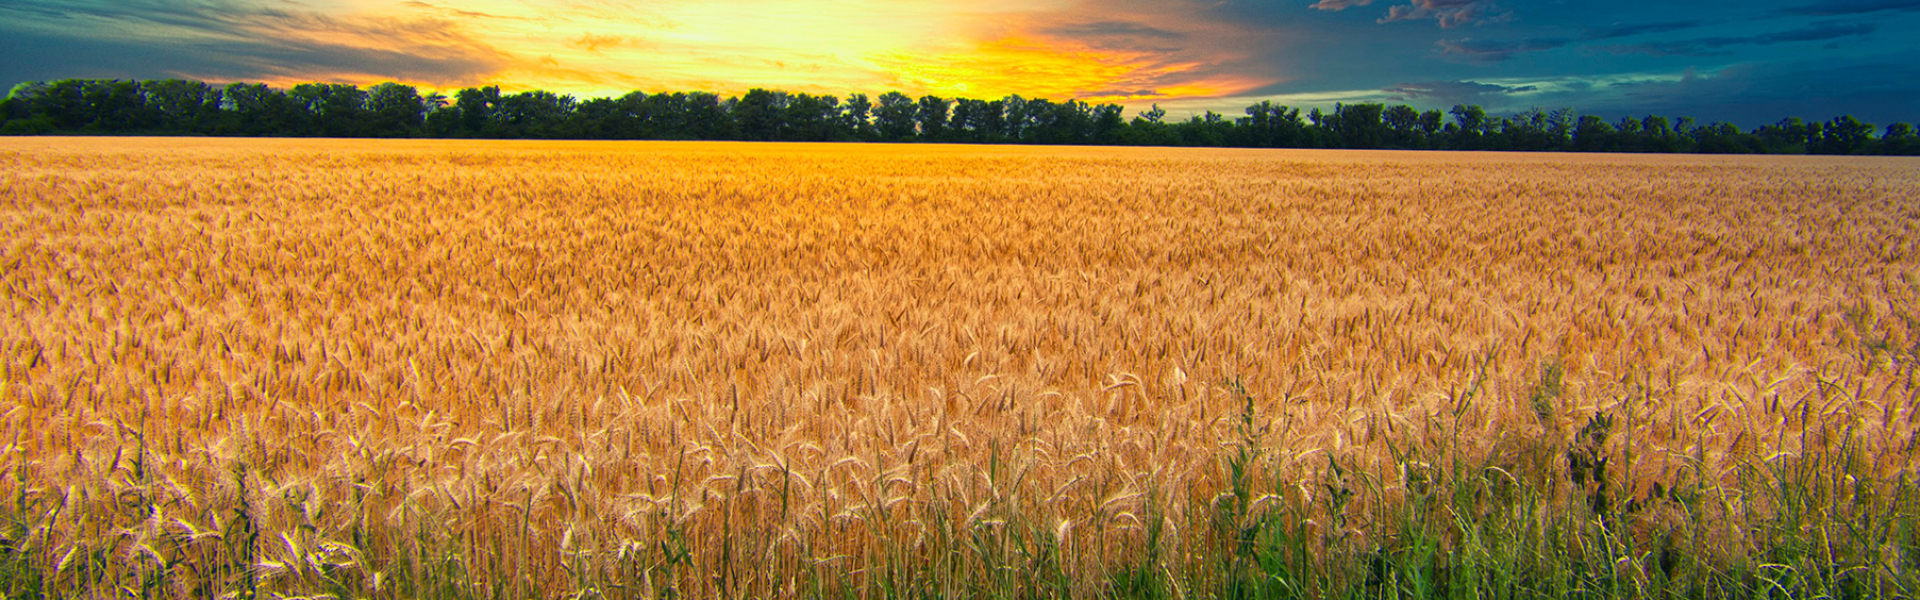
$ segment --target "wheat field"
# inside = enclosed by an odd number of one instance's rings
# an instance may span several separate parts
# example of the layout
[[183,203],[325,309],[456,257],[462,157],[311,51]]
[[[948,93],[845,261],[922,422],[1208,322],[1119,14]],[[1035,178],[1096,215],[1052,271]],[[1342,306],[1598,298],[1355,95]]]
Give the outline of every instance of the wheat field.
[[656,598],[1617,597],[1920,593],[1916,284],[1920,286],[1920,163],[1909,159],[968,147],[927,145],[0,138],[0,412],[0,587],[10,597]]

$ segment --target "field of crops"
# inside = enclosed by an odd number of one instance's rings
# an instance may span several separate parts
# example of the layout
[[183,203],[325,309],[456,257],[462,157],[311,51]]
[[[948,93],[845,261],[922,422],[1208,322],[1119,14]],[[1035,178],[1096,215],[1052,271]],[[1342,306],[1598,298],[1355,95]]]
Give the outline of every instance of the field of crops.
[[734,598],[801,597],[1603,597],[1920,594],[1920,164],[1894,159],[761,144],[0,138],[0,592],[9,597]]

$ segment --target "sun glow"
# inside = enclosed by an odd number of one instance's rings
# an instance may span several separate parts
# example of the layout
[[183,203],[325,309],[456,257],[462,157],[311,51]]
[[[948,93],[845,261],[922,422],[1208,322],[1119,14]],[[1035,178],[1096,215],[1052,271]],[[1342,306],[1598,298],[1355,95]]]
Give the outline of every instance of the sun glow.
[[700,90],[735,95],[755,86],[826,95],[893,90],[950,97],[996,98],[1011,94],[1065,100],[1111,101],[1223,96],[1251,89],[1272,80],[1209,73],[1209,49],[1181,48],[1175,53],[1097,43],[1058,33],[1063,23],[1085,18],[1089,8],[1078,1],[970,3],[963,8],[944,2],[875,0],[830,0],[801,3],[765,0],[675,1],[633,5],[624,2],[584,0],[536,5],[506,0],[454,3],[437,0],[416,0],[398,4],[339,6],[295,35],[329,45],[434,60],[464,59],[475,64],[465,76],[409,78],[382,72],[287,73],[287,83],[317,77],[363,85],[396,78],[434,88],[495,85],[507,90],[542,89],[581,96],[615,96],[629,91]]
[[985,99],[1007,96],[1102,102],[1195,100],[1240,95],[1285,78],[1257,56],[1280,39],[1187,3],[986,0],[962,5],[924,0],[692,1],[565,0],[538,4],[521,0],[409,0],[397,3],[327,0],[298,5],[239,0],[228,6],[192,5],[145,13],[77,12],[66,20],[35,25],[51,32],[62,28],[112,32],[113,37],[219,56],[168,74],[212,82],[249,81],[284,87],[313,81],[370,85],[393,80],[444,93],[465,87],[495,85],[508,92],[538,89],[581,97],[613,97],[633,91],[704,91],[734,96],[756,87],[819,94],[902,92]]

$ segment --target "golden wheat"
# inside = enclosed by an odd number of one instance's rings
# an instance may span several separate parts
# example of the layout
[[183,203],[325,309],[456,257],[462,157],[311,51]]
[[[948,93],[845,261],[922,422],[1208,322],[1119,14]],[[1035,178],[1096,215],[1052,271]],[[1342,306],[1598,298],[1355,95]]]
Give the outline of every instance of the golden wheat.
[[[1592,451],[1613,458],[1620,493],[1653,502],[1646,489],[1733,486],[1737,468],[1848,442],[1873,450],[1867,472],[1910,473],[1916,424],[1911,306],[1920,269],[1920,163],[1896,159],[1747,158],[771,144],[0,139],[0,362],[8,549],[47,587],[74,595],[316,593],[358,596],[797,596],[821,591],[881,595],[880,584],[960,596],[984,578],[1035,586],[1050,572],[1065,595],[1094,595],[1126,565],[1193,574],[1234,538],[1218,514],[1297,513],[1329,557],[1406,535],[1374,508],[1420,497],[1465,454],[1492,479],[1527,480],[1555,503],[1586,493],[1544,474],[1562,471],[1595,414],[1617,420]],[[1236,493],[1227,461],[1253,438],[1251,493]],[[1762,500],[1724,493],[1714,513],[1730,518]],[[1666,515],[1642,514],[1639,535],[1657,535]],[[1731,524],[1715,546],[1762,534]],[[1541,383],[1564,366],[1564,388]]]

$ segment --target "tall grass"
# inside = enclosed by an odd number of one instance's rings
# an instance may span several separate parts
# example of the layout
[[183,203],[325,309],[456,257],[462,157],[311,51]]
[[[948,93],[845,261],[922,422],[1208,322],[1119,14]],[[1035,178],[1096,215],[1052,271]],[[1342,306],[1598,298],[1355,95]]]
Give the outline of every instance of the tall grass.
[[1915,393],[1913,164],[1897,161],[1508,156],[696,144],[74,141],[0,140],[0,420],[0,588],[8,597],[673,598],[1753,598],[1914,596]]

